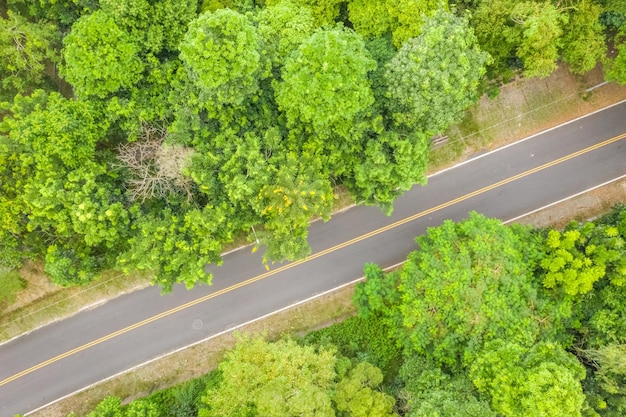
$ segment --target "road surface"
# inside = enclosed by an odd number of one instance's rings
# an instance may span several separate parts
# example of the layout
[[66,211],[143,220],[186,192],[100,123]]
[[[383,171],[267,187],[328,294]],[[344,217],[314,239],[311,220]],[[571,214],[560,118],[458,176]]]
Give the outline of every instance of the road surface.
[[401,262],[415,246],[414,237],[423,233],[427,227],[441,224],[444,219],[461,220],[472,210],[505,220],[511,219],[594,186],[626,175],[626,102],[490,153],[479,156],[453,168],[430,176],[427,187],[416,187],[397,200],[393,214],[389,218],[373,207],[356,207],[336,215],[328,223],[316,222],[310,227],[309,239],[313,252],[305,261],[273,266],[269,272],[262,266],[260,253],[252,254],[247,248],[225,255],[223,266],[210,268],[214,275],[213,284],[188,291],[178,285],[171,295],[160,296],[158,288],[150,288],[122,296],[94,309],[42,328],[0,346],[0,417],[10,417],[17,413],[28,413],[82,388],[144,362],[359,278],[365,262],[374,262],[384,267]]

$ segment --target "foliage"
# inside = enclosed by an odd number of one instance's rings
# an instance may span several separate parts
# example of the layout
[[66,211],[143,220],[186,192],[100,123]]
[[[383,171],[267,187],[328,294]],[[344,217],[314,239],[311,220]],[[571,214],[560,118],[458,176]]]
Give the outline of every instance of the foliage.
[[132,38],[137,40],[140,49],[156,54],[163,50],[176,51],[183,37],[187,30],[187,26],[192,19],[196,17],[197,6],[195,2],[183,0],[160,0],[156,1],[140,0],[100,0],[100,6],[103,12],[112,17],[118,26],[131,35]]
[[12,10],[19,10],[24,12],[24,15],[36,21],[49,20],[57,24],[64,29],[69,28],[77,19],[94,11],[98,8],[98,0],[8,0],[7,2]]
[[392,329],[381,316],[371,315],[367,318],[357,317],[350,317],[339,323],[310,333],[305,336],[305,340],[308,344],[324,346],[329,345],[336,347],[338,353],[352,359],[364,360],[386,371],[392,371],[401,354],[401,350],[397,346]]
[[615,39],[619,41],[616,46],[617,56],[608,62],[606,72],[606,79],[609,81],[614,81],[620,84],[626,84],[626,24],[620,34]]
[[602,7],[589,1],[583,1],[571,12],[568,24],[564,26],[562,53],[563,60],[569,65],[571,71],[576,74],[583,74],[593,69],[596,65],[606,54],[606,46],[604,38],[603,28],[599,21],[602,11]]
[[509,80],[514,70],[522,68],[525,77],[547,77],[556,69],[558,59],[562,56],[575,73],[583,73],[593,68],[604,50],[602,31],[598,23],[600,8],[592,1],[572,1],[570,7],[564,7],[561,2],[543,1],[481,0],[472,16],[472,23],[481,47],[492,55],[494,60],[489,69],[490,78]]
[[120,398],[115,397],[107,397],[106,399],[99,403],[95,410],[88,414],[88,417],[124,417],[124,413],[122,407]]
[[313,347],[302,347],[290,340],[284,340],[274,343],[268,343],[259,338],[240,340],[235,349],[227,354],[225,360],[221,362],[219,367],[223,377],[221,384],[209,390],[202,401],[208,408],[201,409],[199,415],[203,417],[234,415],[243,416],[253,414],[258,414],[266,416],[301,415],[332,416],[333,412],[329,391],[334,384],[336,358],[333,350],[321,350],[317,353]]
[[129,88],[139,81],[143,68],[143,64],[138,55],[139,49],[135,41],[116,24],[114,18],[99,10],[87,16],[81,17],[72,27],[71,33],[64,38],[63,56],[66,64],[62,69],[62,74],[74,88],[77,96],[87,98],[93,96],[102,98],[121,89]]
[[535,294],[532,282],[532,268],[537,250],[528,229],[520,227],[512,228],[503,226],[498,220],[487,218],[472,212],[468,219],[457,224],[447,221],[440,227],[428,229],[427,234],[416,239],[421,249],[410,254],[400,273],[399,281],[400,303],[391,314],[398,314],[402,323],[401,334],[406,346],[438,363],[453,366],[470,363],[487,341],[500,338],[528,345],[533,343],[538,331],[531,307]]
[[310,253],[310,248],[306,239],[308,232],[308,223],[312,216],[321,216],[324,221],[329,220],[333,195],[331,186],[328,180],[322,176],[323,170],[318,160],[313,160],[307,163],[308,158],[304,157],[299,160],[293,155],[288,155],[287,160],[275,168],[274,179],[271,183],[262,187],[258,195],[258,203],[262,209],[261,214],[266,230],[260,235],[267,246],[265,258],[275,260],[287,259],[292,260],[302,258]]
[[56,93],[47,94],[39,90],[29,97],[17,96],[10,115],[4,118],[0,131],[7,133],[0,136],[0,159],[3,163],[0,209],[3,229],[21,242],[27,238],[32,249],[41,249],[50,262],[46,269],[57,283],[65,285],[87,281],[92,278],[96,265],[104,266],[103,259],[95,259],[105,248],[118,250],[123,247],[130,218],[121,193],[115,189],[114,176],[106,169],[106,163],[95,161],[95,147],[99,137],[107,126],[107,121],[96,121],[97,113],[89,103],[65,99]]
[[540,417],[581,416],[581,410],[585,399],[580,383],[585,376],[585,371],[576,358],[562,349],[559,345],[550,343],[540,343],[530,348],[521,346],[510,341],[496,340],[489,344],[471,365],[470,377],[478,390],[491,398],[492,406],[495,411],[507,417],[521,417],[532,415]]
[[159,212],[141,216],[134,226],[136,233],[129,241],[129,250],[119,257],[119,265],[126,271],[132,269],[153,271],[154,275],[153,282],[161,286],[164,292],[170,292],[176,283],[184,283],[187,288],[191,288],[197,283],[210,283],[211,275],[205,271],[205,266],[210,263],[221,264],[221,256],[222,242],[229,240],[230,236],[223,234],[226,221],[226,213],[223,207],[213,207],[207,206],[203,210],[195,209],[187,211],[184,215],[178,215],[170,209],[165,209]]
[[426,21],[421,35],[406,42],[391,61],[387,65],[386,77],[390,102],[390,109],[396,122],[400,125],[432,135],[442,132],[461,117],[464,110],[473,103],[479,82],[485,72],[484,66],[488,61],[488,55],[480,50],[473,32],[468,26],[467,20],[439,10],[434,16]]
[[276,102],[285,113],[289,126],[301,125],[306,132],[315,134],[325,138],[334,135],[340,136],[345,140],[350,140],[350,132],[357,117],[368,109],[374,100],[366,74],[375,68],[375,63],[369,56],[361,38],[352,31],[341,28],[319,30],[303,42],[286,61],[283,71],[283,81],[275,84],[276,94]]
[[409,410],[408,417],[426,417],[430,416],[445,417],[496,417],[496,413],[492,410],[487,402],[479,398],[474,387],[465,374],[450,375],[432,363],[419,356],[413,356],[408,358],[399,371],[399,376],[404,384],[402,396],[407,398]]
[[239,104],[248,96],[255,93],[258,89],[259,78],[264,72],[260,51],[259,37],[254,26],[245,16],[229,9],[221,9],[214,12],[205,12],[190,23],[189,28],[180,45],[180,56],[186,68],[189,78],[201,93],[201,101],[209,108],[215,106],[219,107],[225,104]]
[[596,228],[593,223],[589,222],[581,225],[574,223],[569,225],[563,233],[553,229],[549,231],[546,238],[546,255],[540,264],[545,273],[543,280],[544,286],[548,288],[560,287],[567,295],[574,296],[587,293],[592,290],[594,283],[605,276],[608,263],[616,263],[621,260],[619,251],[612,249],[615,245],[606,245],[601,239],[606,240],[610,238],[615,228],[603,231]]
[[626,412],[626,345],[622,344],[610,344],[597,349],[583,350],[578,352],[588,361],[590,361],[593,369],[588,376],[585,385],[585,392],[590,402],[598,413],[603,416],[610,417],[622,415]]
[[490,54],[492,60],[487,67],[489,79],[502,79],[505,83],[510,79],[513,71],[517,69],[519,65],[515,52],[520,40],[519,29],[510,17],[510,13],[515,3],[511,0],[482,0],[479,4],[472,15],[471,22],[476,34],[478,43],[483,50]]
[[528,77],[547,77],[556,69],[561,43],[560,37],[563,33],[563,28],[568,22],[568,17],[553,5],[547,2],[542,3],[534,2],[522,2],[516,4],[511,13],[511,19],[521,27],[521,42],[517,47],[516,54],[524,64],[524,75]]
[[391,32],[394,46],[399,49],[407,40],[421,35],[423,22],[440,9],[447,9],[447,2],[438,0],[405,0],[397,1],[385,0],[373,2],[364,0],[351,0],[348,5],[349,18],[356,31],[366,37],[378,37]]
[[397,415],[391,411],[395,401],[393,397],[376,390],[383,380],[383,374],[379,369],[366,362],[361,362],[349,371],[348,375],[337,384],[334,399],[338,411],[347,413],[352,417],[392,417]]
[[9,9],[7,19],[0,17],[0,60],[1,64],[0,69],[0,100],[9,99],[23,91],[29,91],[44,86],[46,80],[45,67],[47,63],[58,61],[58,54],[54,47],[58,41],[59,35],[55,26],[47,22],[32,23],[17,13],[10,11]]
[[295,50],[307,39],[311,36],[316,27],[314,18],[310,8],[286,0],[260,10],[257,15],[258,32],[264,43],[264,51],[268,56],[273,65],[277,67],[282,66],[289,55]]

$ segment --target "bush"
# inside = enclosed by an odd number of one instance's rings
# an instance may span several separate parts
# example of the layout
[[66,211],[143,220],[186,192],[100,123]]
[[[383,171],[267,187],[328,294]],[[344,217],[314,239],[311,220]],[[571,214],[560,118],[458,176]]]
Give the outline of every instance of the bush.
[[27,281],[23,279],[17,271],[11,270],[0,270],[0,309],[4,308],[14,302],[18,292],[26,288],[27,284]]
[[305,343],[322,345],[329,344],[335,345],[341,355],[369,362],[382,370],[387,377],[394,373],[393,369],[401,356],[401,352],[391,331],[380,316],[372,314],[366,318],[358,317],[353,317],[326,328],[311,332],[304,337]]

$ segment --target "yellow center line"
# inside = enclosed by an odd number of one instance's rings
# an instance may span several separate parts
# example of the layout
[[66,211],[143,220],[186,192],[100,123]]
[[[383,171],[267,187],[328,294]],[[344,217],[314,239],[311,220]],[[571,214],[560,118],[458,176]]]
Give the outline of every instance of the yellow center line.
[[429,209],[420,212],[388,225],[311,255],[304,259],[293,262],[226,288],[207,295],[151,317],[90,342],[47,360],[0,381],[0,387],[19,378],[60,360],[133,330],[211,299],[279,273],[286,270],[321,257],[328,254],[403,225],[417,219],[489,191],[546,169],[626,138],[626,133],[620,135],[568,155],[477,190]]

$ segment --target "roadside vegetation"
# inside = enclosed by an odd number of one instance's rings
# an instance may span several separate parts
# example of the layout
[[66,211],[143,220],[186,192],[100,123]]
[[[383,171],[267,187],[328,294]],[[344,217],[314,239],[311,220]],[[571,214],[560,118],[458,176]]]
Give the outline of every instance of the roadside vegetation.
[[[315,216],[327,220],[337,205],[337,189],[343,190],[342,199],[377,206],[389,213],[395,198],[415,184],[424,184],[429,160],[441,164],[462,153],[477,127],[466,113],[484,93],[497,98],[503,84],[520,77],[544,78],[564,62],[574,74],[585,74],[601,62],[606,80],[626,84],[626,8],[621,0],[526,1],[492,0],[271,1],[99,0],[12,0],[0,6],[0,310],[9,304],[27,283],[15,271],[27,260],[41,261],[53,283],[82,291],[116,268],[129,276],[115,278],[121,289],[137,288],[148,275],[167,292],[176,284],[210,283],[203,266],[220,262],[220,253],[243,236],[263,247],[266,262],[306,256],[308,221]],[[366,266],[367,281],[358,287],[355,305],[360,315],[322,330],[273,342],[246,335],[211,374],[125,405],[113,396],[100,404],[89,416],[323,415],[328,416],[620,416],[626,414],[623,263],[626,217],[622,206],[599,220],[558,230],[509,227],[476,214],[460,224],[447,223],[418,239],[423,250],[410,255],[404,267],[387,275],[374,265]],[[448,132],[453,146],[430,151],[430,137]],[[15,318],[28,317],[37,326],[38,315],[16,311]],[[469,141],[488,142],[480,133]]]
[[386,274],[373,264],[365,265],[366,281],[357,285],[354,301],[359,315],[300,337],[292,336],[269,342],[258,336],[240,336],[236,347],[225,355],[215,372],[123,405],[119,398],[110,397],[99,404],[88,416],[198,416],[251,415],[284,416],[298,414],[317,416],[518,416],[539,415],[547,417],[594,416],[622,416],[626,411],[626,371],[622,368],[626,360],[626,262],[626,206],[618,205],[609,213],[587,223],[570,222],[564,229],[538,228],[516,224],[509,226],[475,213],[459,223],[448,221],[416,239],[421,249],[410,254],[402,267]]
[[[2,118],[0,125],[0,258],[3,267],[16,268],[26,259],[43,260],[45,273],[58,285],[71,286],[87,284],[102,270],[147,271],[166,292],[177,282],[190,286],[211,281],[203,265],[220,262],[224,246],[243,234],[263,247],[266,262],[299,258],[309,253],[306,228],[311,217],[329,218],[335,205],[335,186],[341,186],[357,203],[378,205],[388,213],[395,198],[415,184],[425,183],[430,137],[446,131],[484,91],[495,97],[501,84],[516,76],[545,77],[555,70],[560,59],[581,75],[603,61],[607,79],[625,83],[624,10],[621,1],[534,2],[516,3],[509,0],[402,2],[328,1],[214,2],[125,0],[33,1],[12,0],[1,10]],[[606,43],[616,46],[607,56]]]

